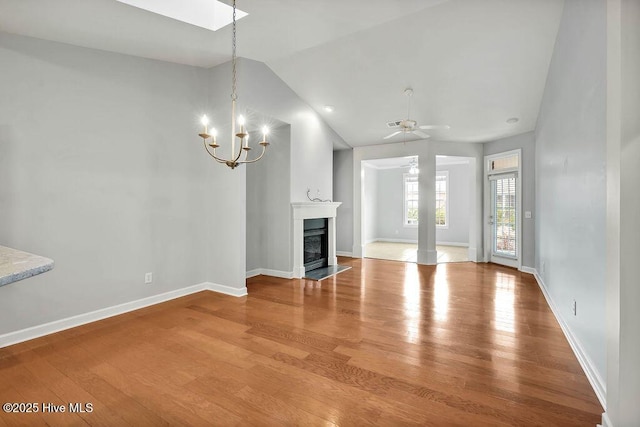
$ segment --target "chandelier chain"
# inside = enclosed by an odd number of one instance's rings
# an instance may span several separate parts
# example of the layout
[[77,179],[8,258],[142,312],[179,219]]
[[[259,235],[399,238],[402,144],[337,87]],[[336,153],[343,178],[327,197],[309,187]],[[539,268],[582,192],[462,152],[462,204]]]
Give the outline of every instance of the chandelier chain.
[[233,101],[237,100],[236,87],[237,87],[236,66],[236,2],[237,1],[233,0],[233,12],[232,33],[233,31],[232,38],[232,93],[231,97]]

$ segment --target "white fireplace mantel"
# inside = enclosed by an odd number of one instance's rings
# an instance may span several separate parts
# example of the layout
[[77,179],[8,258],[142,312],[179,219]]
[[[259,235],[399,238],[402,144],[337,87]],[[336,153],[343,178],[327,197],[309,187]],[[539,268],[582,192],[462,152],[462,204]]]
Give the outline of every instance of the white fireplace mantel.
[[336,246],[336,234],[335,219],[337,215],[337,208],[342,204],[339,202],[296,202],[291,204],[292,208],[293,228],[293,274],[294,278],[301,278],[305,275],[304,260],[304,219],[328,218],[328,265],[337,265]]

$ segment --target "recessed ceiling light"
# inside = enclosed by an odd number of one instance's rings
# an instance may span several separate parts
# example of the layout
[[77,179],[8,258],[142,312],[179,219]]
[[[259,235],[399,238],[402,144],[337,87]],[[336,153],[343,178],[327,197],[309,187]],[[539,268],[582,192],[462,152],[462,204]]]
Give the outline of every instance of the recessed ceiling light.
[[519,120],[519,118],[515,117],[513,117],[508,119],[505,121],[509,124],[514,124],[518,122]]
[[[218,0],[117,0],[123,3],[186,23],[215,31],[231,23],[233,11],[232,7]],[[237,20],[247,15],[247,13],[237,9]]]
[[327,112],[331,112],[335,111],[335,107],[331,105],[326,105],[325,104],[324,109]]

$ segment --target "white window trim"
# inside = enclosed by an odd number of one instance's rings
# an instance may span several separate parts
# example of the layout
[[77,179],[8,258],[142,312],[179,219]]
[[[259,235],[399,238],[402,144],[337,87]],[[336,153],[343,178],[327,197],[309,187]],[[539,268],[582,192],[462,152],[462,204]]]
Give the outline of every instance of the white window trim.
[[406,188],[407,178],[415,178],[418,183],[418,175],[416,174],[404,173],[403,176],[403,228],[419,228],[419,221],[415,224],[409,224],[407,216],[407,193]]
[[[436,170],[436,182],[437,180],[437,176],[445,176],[446,189],[445,210],[445,225],[440,225],[436,224],[436,229],[448,229],[450,224],[449,219],[449,207],[450,191],[449,174],[449,170]],[[435,192],[435,187],[434,190]]]

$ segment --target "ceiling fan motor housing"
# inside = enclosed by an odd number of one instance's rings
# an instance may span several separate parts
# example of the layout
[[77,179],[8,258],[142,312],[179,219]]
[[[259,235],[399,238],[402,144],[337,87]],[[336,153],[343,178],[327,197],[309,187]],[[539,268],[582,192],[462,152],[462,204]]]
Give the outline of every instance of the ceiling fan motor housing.
[[418,123],[414,120],[405,119],[407,120],[402,120],[400,123],[400,127],[404,129],[410,130],[415,128],[417,124]]

